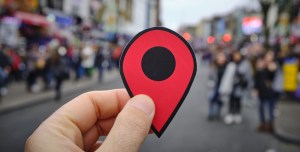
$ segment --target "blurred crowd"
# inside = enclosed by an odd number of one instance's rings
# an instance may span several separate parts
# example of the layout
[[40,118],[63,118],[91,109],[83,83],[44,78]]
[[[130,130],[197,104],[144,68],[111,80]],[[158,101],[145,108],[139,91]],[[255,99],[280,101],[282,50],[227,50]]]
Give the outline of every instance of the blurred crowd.
[[[208,121],[219,120],[223,120],[225,124],[238,124],[242,122],[242,115],[241,115],[243,99],[246,99],[248,102],[253,99],[258,101],[258,112],[260,123],[256,131],[273,133],[274,129],[273,123],[274,123],[276,103],[279,99],[286,98],[297,100],[300,101],[300,87],[299,83],[300,75],[299,71],[300,63],[300,43],[299,41],[292,45],[281,47],[272,46],[268,48],[258,41],[254,42],[248,41],[238,46],[231,44],[212,45],[202,51],[202,63],[210,65],[208,77],[209,79],[207,86],[211,89],[211,93],[209,97]],[[221,116],[224,103],[228,103],[228,108],[226,111],[226,115]]]
[[45,45],[32,44],[24,51],[20,48],[7,46],[9,45],[0,44],[0,95],[1,97],[5,96],[8,92],[14,90],[8,90],[7,87],[10,83],[23,81],[26,82],[26,91],[35,93],[45,89],[45,91],[52,90],[56,90],[55,99],[61,99],[61,88],[64,80],[71,79],[78,82],[82,77],[92,78],[95,72],[93,71],[98,71],[98,79],[100,83],[103,78],[103,73],[107,70],[111,70],[114,68],[118,68],[118,63],[122,48],[123,47],[106,41],[100,42],[96,42],[92,40],[86,40],[74,45],[67,42],[54,39]]

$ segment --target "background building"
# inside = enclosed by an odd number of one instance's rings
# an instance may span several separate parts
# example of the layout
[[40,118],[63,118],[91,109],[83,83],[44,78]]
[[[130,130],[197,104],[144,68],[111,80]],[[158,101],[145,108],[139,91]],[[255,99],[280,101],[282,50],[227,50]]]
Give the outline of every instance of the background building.
[[118,26],[120,33],[123,33],[132,36],[146,28],[147,28],[160,25],[159,16],[159,0],[124,0],[126,1],[121,0],[119,3],[119,8],[120,12]]

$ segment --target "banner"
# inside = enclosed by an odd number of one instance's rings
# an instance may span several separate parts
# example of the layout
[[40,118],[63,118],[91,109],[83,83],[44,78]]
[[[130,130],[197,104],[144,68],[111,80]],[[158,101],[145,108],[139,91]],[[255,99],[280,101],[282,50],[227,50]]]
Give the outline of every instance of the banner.
[[18,5],[19,6],[19,10],[29,12],[35,11],[38,7],[39,2],[37,1],[39,0],[17,0],[19,1],[15,1]]
[[30,6],[32,10],[36,10],[38,7],[38,0],[26,0],[29,6]]
[[298,86],[298,70],[297,59],[288,59],[283,66],[283,77],[284,87],[283,85],[284,91],[292,92],[296,91],[296,90]]
[[1,42],[8,45],[13,46],[17,45],[18,41],[18,30],[20,23],[21,22],[17,19],[13,17],[4,17],[0,22],[0,42]]

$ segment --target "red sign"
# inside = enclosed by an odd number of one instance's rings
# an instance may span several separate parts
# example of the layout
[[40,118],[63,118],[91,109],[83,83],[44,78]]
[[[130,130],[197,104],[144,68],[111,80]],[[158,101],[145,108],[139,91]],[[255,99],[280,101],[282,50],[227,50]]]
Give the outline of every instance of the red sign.
[[250,16],[248,17],[244,17],[242,21],[242,29],[245,34],[250,35],[256,33],[260,33],[262,30],[263,22],[262,24],[262,19],[258,17],[254,16]]

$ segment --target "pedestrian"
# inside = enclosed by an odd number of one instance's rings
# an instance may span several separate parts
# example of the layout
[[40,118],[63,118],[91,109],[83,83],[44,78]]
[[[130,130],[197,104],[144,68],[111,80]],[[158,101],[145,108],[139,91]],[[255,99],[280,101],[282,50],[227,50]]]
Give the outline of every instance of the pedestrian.
[[[28,139],[25,146],[25,151],[28,152],[53,151],[107,151],[112,152],[125,151],[132,152],[139,151],[141,146],[149,133],[152,121],[155,114],[155,106],[152,99],[145,95],[138,95],[130,99],[129,95],[125,89],[120,89],[116,90],[98,91],[89,92],[79,96],[66,104],[55,112],[38,127]],[[100,136],[106,136],[104,142],[98,141]]]
[[8,56],[10,57],[11,61],[11,67],[10,76],[12,79],[13,80],[18,82],[21,81],[22,77],[21,72],[21,68],[22,60],[20,56],[15,49],[11,48],[8,52]]
[[220,97],[219,89],[223,75],[225,71],[226,65],[226,57],[224,53],[222,52],[216,54],[216,58],[212,65],[211,70],[209,75],[209,79],[208,83],[211,88],[212,86],[212,94],[209,100],[209,106],[208,119],[209,121],[213,120],[221,118],[220,117],[221,111],[223,103],[221,100],[221,95]]
[[[35,54],[37,58],[35,65],[35,70],[37,75],[37,79],[40,78],[42,78],[44,85],[44,89],[45,91],[49,89],[50,87],[49,78],[46,67],[46,63],[48,56],[47,47],[42,45],[40,45],[39,47],[38,45],[38,50]],[[39,86],[39,90],[40,90],[40,86],[37,84]]]
[[55,100],[60,100],[61,98],[61,90],[64,79],[65,80],[69,78],[69,69],[67,65],[67,62],[64,57],[59,54],[58,49],[59,49],[57,46],[55,49],[54,47],[52,51],[51,49],[51,55],[49,59],[47,61],[46,66],[49,67],[50,70],[53,75],[53,77],[55,81]]
[[[257,128],[258,131],[263,132],[268,132],[273,133],[274,129],[273,130],[274,117],[274,112],[276,104],[276,98],[277,95],[272,86],[275,76],[277,70],[277,66],[274,60],[274,53],[269,51],[263,56],[257,59],[256,66],[256,70],[254,78],[255,84],[255,89],[258,95],[259,101],[259,113],[260,123],[258,127]],[[268,120],[265,113],[266,112],[266,108],[268,108]]]
[[[241,109],[241,100],[244,95],[244,92],[249,85],[251,84],[252,78],[252,70],[251,65],[249,61],[243,58],[243,57],[239,51],[234,51],[231,56],[232,60],[227,66],[225,72],[224,79],[222,79],[221,85],[228,85],[226,86],[230,88],[229,89],[225,89],[229,98],[229,105],[228,114],[225,116],[224,121],[227,124],[237,123],[238,124],[242,122]],[[220,89],[221,89],[223,93],[224,87],[221,86]]]
[[38,76],[37,69],[36,69],[38,64],[37,63],[38,46],[37,44],[33,44],[33,45],[29,47],[29,50],[27,54],[26,55],[26,70],[27,78],[26,76],[27,91],[30,92],[37,92],[39,89],[37,84],[36,83],[37,78]]
[[116,45],[113,51],[112,58],[113,63],[114,61],[115,67],[119,68],[119,61],[123,48],[122,46],[118,45]]
[[82,63],[82,58],[81,54],[82,48],[81,50],[80,46],[75,46],[73,52],[74,53],[73,56],[73,64],[74,68],[73,66],[76,75],[75,80],[76,81],[78,81],[82,76],[84,72],[83,73],[83,69],[81,65]]
[[81,65],[84,69],[86,76],[90,78],[91,77],[92,77],[94,63],[95,53],[90,43],[91,42],[86,42],[85,46],[83,48],[81,53],[82,57]]
[[100,83],[103,79],[103,75],[104,69],[103,64],[104,60],[103,49],[101,46],[98,46],[95,59],[95,66],[98,70],[98,80]]
[[0,97],[1,97],[7,94],[8,93],[7,86],[6,86],[8,82],[8,77],[11,70],[11,61],[8,55],[6,54],[5,49],[0,43]]

